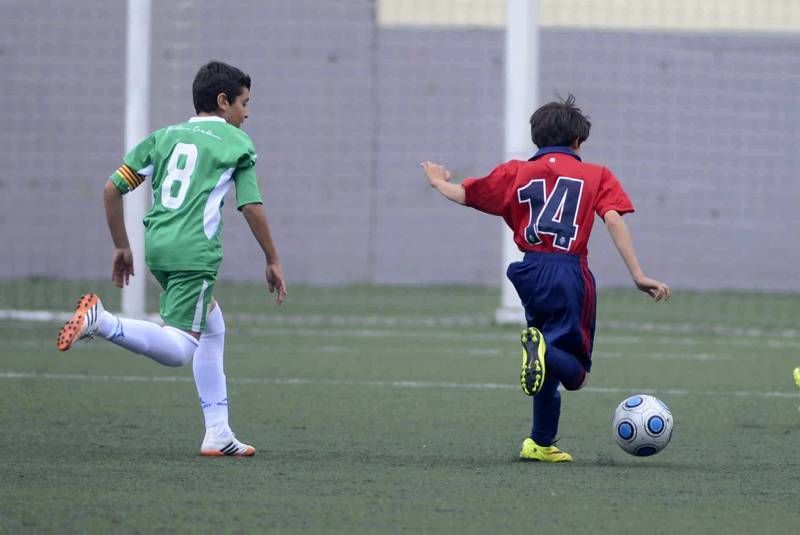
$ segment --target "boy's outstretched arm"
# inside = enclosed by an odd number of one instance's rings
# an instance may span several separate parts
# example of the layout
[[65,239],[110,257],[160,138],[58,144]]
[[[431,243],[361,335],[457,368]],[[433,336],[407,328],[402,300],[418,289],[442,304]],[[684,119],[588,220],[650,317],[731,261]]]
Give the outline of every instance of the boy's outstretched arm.
[[265,212],[261,204],[247,204],[240,209],[247,222],[255,238],[261,247],[265,255],[267,265],[266,270],[266,278],[269,291],[272,293],[277,290],[276,301],[279,305],[283,302],[287,294],[286,285],[279,260],[277,251],[271,236]]
[[668,300],[670,296],[670,288],[664,283],[647,277],[641,269],[633,244],[630,232],[621,215],[616,210],[610,210],[603,216],[606,226],[617,249],[622,257],[638,289],[649,294],[656,302],[662,299]]
[[119,289],[129,283],[130,276],[134,276],[133,259],[125,226],[122,194],[115,184],[109,179],[104,188],[104,203],[107,222],[114,246],[112,265],[112,281]]
[[424,171],[430,185],[435,188],[443,195],[450,200],[459,204],[464,205],[466,201],[466,194],[463,186],[459,184],[454,184],[450,183],[451,173],[442,166],[429,161],[425,161],[420,164]]

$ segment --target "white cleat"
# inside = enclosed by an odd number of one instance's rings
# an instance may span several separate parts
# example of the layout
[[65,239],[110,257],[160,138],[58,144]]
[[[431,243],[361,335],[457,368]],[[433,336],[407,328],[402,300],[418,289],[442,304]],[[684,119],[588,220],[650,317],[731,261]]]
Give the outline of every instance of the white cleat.
[[90,339],[94,337],[99,327],[100,319],[105,310],[99,298],[96,294],[91,293],[82,296],[79,300],[72,318],[66,322],[59,332],[57,342],[57,348],[61,351],[65,351],[71,348],[77,340]]
[[228,456],[249,457],[254,455],[256,451],[254,447],[240,442],[230,430],[220,433],[213,429],[207,429],[201,448],[200,455],[216,457],[223,456]]

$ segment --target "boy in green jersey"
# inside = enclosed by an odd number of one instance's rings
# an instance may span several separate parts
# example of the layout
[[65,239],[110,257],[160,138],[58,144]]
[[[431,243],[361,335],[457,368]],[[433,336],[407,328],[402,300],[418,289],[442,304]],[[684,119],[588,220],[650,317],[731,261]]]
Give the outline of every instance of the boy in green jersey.
[[193,84],[193,97],[197,116],[184,123],[166,127],[151,134],[125,156],[123,165],[111,176],[104,189],[106,217],[114,245],[112,280],[121,289],[134,274],[132,255],[123,218],[122,195],[141,185],[148,176],[151,180],[153,205],[145,217],[145,260],[151,272],[163,288],[160,298],[160,313],[165,325],[118,317],[105,311],[98,296],[89,293],[80,299],[74,315],[59,332],[57,347],[66,352],[77,340],[100,336],[118,345],[168,366],[182,366],[192,362],[195,381],[205,419],[206,433],[201,448],[201,456],[252,456],[256,449],[237,440],[228,425],[228,405],[223,360],[225,325],[220,306],[211,296],[222,258],[221,237],[221,209],[224,195],[234,184],[237,204],[265,255],[267,286],[280,305],[286,296],[285,281],[263,208],[255,171],[256,154],[251,139],[239,128],[247,116],[251,78],[240,70],[224,63],[212,61],[199,69]]

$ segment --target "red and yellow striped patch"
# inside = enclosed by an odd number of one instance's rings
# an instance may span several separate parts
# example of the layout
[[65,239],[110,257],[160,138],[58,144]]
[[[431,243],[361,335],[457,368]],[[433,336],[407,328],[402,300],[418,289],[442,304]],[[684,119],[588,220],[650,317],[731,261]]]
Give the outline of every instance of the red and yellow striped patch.
[[141,185],[145,177],[137,173],[131,168],[125,164],[124,164],[118,168],[117,172],[119,175],[125,182],[128,186],[131,191],[140,185]]

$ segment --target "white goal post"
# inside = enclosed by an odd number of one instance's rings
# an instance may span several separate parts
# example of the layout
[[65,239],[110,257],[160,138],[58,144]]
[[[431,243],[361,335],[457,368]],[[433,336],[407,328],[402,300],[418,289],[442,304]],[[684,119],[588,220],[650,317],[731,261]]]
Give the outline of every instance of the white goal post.
[[[151,0],[128,0],[127,5],[126,52],[125,141],[125,149],[126,153],[148,135],[150,79],[151,15]],[[146,188],[142,187],[126,195],[124,199],[125,223],[133,253],[135,276],[130,279],[130,285],[123,289],[121,305],[123,314],[129,317],[144,317],[146,313],[146,271],[144,259],[144,228],[142,222],[147,208],[148,198]]]
[[[516,159],[526,160],[530,155],[532,148],[528,123],[526,119],[538,103],[539,54],[538,0],[507,0],[506,8],[505,61],[505,160]],[[524,313],[515,290],[505,275],[507,264],[521,259],[521,254],[513,240],[513,235],[503,221],[502,228],[501,304],[495,313],[495,321],[501,324],[524,323]]]

